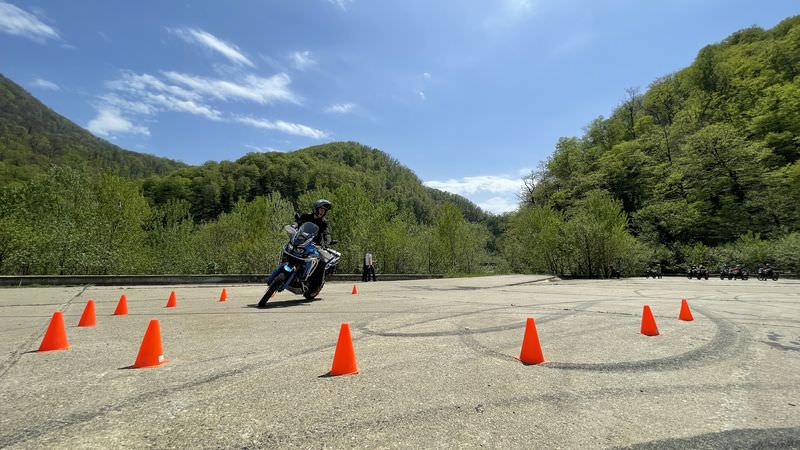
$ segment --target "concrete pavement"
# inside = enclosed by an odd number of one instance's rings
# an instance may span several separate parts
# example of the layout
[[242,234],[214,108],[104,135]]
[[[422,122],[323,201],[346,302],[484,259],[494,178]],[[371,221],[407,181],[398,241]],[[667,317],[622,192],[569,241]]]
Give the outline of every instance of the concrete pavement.
[[[266,310],[253,309],[265,286],[227,286],[228,302],[217,302],[222,286],[175,286],[0,289],[0,447],[189,447],[218,448],[297,447],[302,448],[487,447],[598,448],[621,447],[703,448],[800,447],[800,282],[689,280],[683,278],[551,281],[542,276],[514,275],[478,278],[359,283],[359,295],[350,295],[352,283],[327,284],[320,300],[308,302],[287,292],[279,295]],[[149,319],[159,318],[167,364],[156,368],[130,370]],[[327,378],[341,321],[350,323],[360,374]],[[35,354],[53,311],[64,310],[71,349]],[[527,316],[535,318],[546,364],[526,367],[517,361]],[[638,333],[644,303],[652,307],[661,335],[649,338]],[[98,327],[75,328],[88,298],[96,301]],[[111,315],[121,292],[127,294],[130,316],[115,317]],[[681,297],[688,298],[695,321],[677,321]],[[164,309],[170,291],[177,291],[178,308]]]

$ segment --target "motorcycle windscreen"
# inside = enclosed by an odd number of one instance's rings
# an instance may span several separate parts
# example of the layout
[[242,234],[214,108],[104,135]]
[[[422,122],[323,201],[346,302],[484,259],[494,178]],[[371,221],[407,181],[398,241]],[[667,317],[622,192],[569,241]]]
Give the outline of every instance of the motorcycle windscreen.
[[300,227],[293,237],[291,241],[292,245],[296,246],[300,246],[305,244],[311,240],[316,236],[319,231],[319,227],[315,224],[311,222],[306,222]]

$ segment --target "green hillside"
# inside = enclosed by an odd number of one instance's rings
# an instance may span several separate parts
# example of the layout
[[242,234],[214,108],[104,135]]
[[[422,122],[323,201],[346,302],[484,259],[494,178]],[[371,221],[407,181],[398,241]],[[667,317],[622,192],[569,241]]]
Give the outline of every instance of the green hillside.
[[0,123],[0,274],[154,273],[236,273],[271,272],[277,250],[285,239],[282,226],[291,222],[295,211],[307,210],[319,196],[331,199],[335,206],[330,216],[333,233],[343,254],[342,271],[358,271],[365,251],[373,251],[380,272],[476,272],[494,249],[499,228],[496,217],[488,215],[465,198],[425,187],[413,172],[383,152],[352,142],[329,143],[286,153],[251,153],[235,161],[210,162],[197,167],[124,150],[98,138],[50,110],[12,81],[2,77],[2,107]]
[[577,138],[562,138],[554,153],[536,175],[536,186],[527,197],[534,204],[552,204],[558,209],[565,209],[594,189],[606,190],[623,203],[625,211],[632,215],[634,230],[655,242],[702,242],[708,244],[724,243],[749,230],[768,235],[800,227],[800,130],[800,17],[793,17],[770,30],[750,28],[735,33],[720,43],[703,48],[691,66],[656,81],[642,94],[631,95],[607,118],[600,117],[590,124],[584,136]]
[[353,186],[363,189],[373,202],[392,201],[400,210],[412,212],[415,218],[424,223],[432,219],[436,205],[448,202],[456,204],[469,221],[475,222],[486,221],[490,217],[465,198],[425,187],[413,172],[385,153],[354,142],[334,142],[285,153],[251,153],[235,161],[210,162],[200,166],[185,167],[164,176],[151,176],[144,183],[144,193],[157,206],[172,200],[185,200],[192,204],[191,212],[199,220],[213,219],[222,212],[228,212],[239,199],[250,201],[257,197],[277,192],[300,208],[298,200],[304,193],[313,190],[332,191],[342,186]]
[[126,177],[139,177],[168,172],[184,166],[184,164],[164,158],[128,151],[98,138],[50,109],[14,82],[0,74],[0,185],[16,181],[28,180],[47,169],[51,165],[65,165],[95,170],[105,170]]
[[[523,218],[517,217],[517,233],[534,222],[541,225],[551,220],[568,224],[575,218],[582,218],[590,204],[597,208],[605,194],[622,207],[622,224],[651,250],[651,258],[673,266],[684,264],[726,264],[745,261],[752,267],[769,259],[791,265],[770,245],[789,239],[795,246],[799,240],[789,233],[800,231],[800,16],[788,18],[769,31],[754,27],[738,31],[721,42],[703,48],[689,67],[654,81],[643,93],[633,88],[609,117],[600,117],[589,124],[583,137],[562,137],[551,157],[531,176]],[[567,264],[566,272],[575,271],[597,275],[605,271],[583,254],[583,262]],[[549,256],[543,260],[574,259],[572,255]],[[597,250],[598,254],[610,255],[608,248]],[[528,267],[542,265],[542,261],[529,263]]]

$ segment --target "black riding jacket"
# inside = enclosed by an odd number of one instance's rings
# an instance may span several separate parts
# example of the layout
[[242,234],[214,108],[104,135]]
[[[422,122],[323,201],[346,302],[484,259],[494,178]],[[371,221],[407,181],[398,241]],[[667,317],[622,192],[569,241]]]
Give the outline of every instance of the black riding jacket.
[[325,217],[319,218],[315,218],[313,214],[309,213],[306,213],[301,215],[297,224],[298,227],[307,222],[311,222],[315,224],[319,227],[319,231],[314,240],[315,244],[327,246],[330,245],[331,237],[328,228],[328,223]]

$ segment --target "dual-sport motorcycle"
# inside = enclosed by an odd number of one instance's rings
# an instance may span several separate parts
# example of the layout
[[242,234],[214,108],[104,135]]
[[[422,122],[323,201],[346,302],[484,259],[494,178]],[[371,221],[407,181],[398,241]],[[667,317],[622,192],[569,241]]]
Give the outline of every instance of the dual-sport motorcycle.
[[779,272],[771,267],[759,267],[757,276],[758,280],[763,281],[770,279],[774,281],[778,281],[779,277]]
[[647,278],[651,277],[655,279],[658,278],[662,278],[662,274],[661,273],[657,268],[651,267],[647,267],[645,273],[646,278]]
[[[319,227],[311,222],[306,222],[298,228],[288,224],[284,229],[289,235],[289,240],[282,250],[280,263],[268,278],[267,282],[269,286],[266,292],[259,302],[258,307],[264,308],[268,301],[275,293],[287,290],[298,295],[302,295],[310,301],[317,297],[324,285],[326,280],[335,270],[341,257],[341,253],[329,248],[324,249],[333,256],[324,264],[319,248],[313,241],[319,231]],[[330,243],[335,244],[337,240]]]
[[708,281],[709,277],[709,273],[707,269],[702,265],[698,267],[692,266],[687,270],[687,276],[689,280],[695,277],[699,280],[703,278]]
[[737,279],[748,280],[749,278],[749,272],[744,268],[740,265],[737,264],[729,269],[727,275],[729,280],[733,279]]

